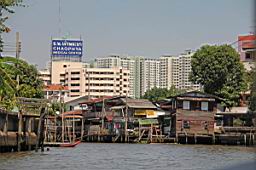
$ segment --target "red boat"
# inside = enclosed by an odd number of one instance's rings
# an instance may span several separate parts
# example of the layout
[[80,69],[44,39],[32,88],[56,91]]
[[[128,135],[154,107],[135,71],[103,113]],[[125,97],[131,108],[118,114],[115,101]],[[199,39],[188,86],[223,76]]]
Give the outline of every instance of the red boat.
[[78,144],[82,142],[81,141],[77,141],[74,143],[62,143],[61,142],[60,147],[74,147]]

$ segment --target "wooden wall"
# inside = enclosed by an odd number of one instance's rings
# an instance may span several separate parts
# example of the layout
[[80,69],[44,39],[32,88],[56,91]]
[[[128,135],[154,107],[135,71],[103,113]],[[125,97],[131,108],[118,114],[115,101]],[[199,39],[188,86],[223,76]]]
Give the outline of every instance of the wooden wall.
[[[192,135],[196,134],[199,135],[213,135],[214,133],[214,112],[198,111],[193,111],[187,110],[177,109],[176,116],[176,134],[182,133],[186,133]],[[185,128],[183,124],[184,121],[188,121],[189,123],[189,127]]]

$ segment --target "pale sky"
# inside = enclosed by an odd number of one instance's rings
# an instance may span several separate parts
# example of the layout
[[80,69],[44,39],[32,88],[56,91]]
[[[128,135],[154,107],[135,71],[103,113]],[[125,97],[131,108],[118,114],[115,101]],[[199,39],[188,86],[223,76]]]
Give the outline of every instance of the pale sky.
[[[197,49],[204,44],[217,44],[230,43],[236,41],[239,34],[245,34],[253,31],[253,0],[61,0],[61,24],[59,24],[59,0],[23,0],[27,7],[21,7],[15,8],[16,13],[10,15],[7,24],[13,30],[9,33],[4,35],[4,41],[11,44],[15,43],[15,33],[19,30],[22,43],[22,51],[21,56],[29,62],[38,65],[40,69],[45,67],[46,62],[50,60],[50,51],[51,37],[55,38],[59,36],[59,28],[61,25],[61,36],[70,35],[71,38],[78,38],[81,36],[84,41],[84,50],[83,61],[92,61],[93,59],[111,54],[117,54],[140,55],[151,58],[156,58],[162,55],[170,54],[177,55],[187,49]],[[14,53],[6,53],[4,54],[15,55]]]

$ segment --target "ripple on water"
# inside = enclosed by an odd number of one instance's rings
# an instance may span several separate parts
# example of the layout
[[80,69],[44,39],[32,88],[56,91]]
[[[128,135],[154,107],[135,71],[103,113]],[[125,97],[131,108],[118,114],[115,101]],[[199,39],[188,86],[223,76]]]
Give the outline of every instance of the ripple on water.
[[9,169],[30,170],[52,169],[57,170],[68,170],[72,169],[81,170],[87,169],[92,170],[115,170],[119,169],[130,170],[140,169],[165,170],[169,169],[176,170],[189,170],[196,169],[198,170],[215,169],[240,163],[255,159],[255,148],[218,146],[208,145],[184,145],[156,144],[152,145],[144,144],[110,144],[88,143],[83,143],[74,148],[51,148],[51,150],[43,153],[28,152],[12,153],[8,153],[0,154],[0,170],[4,169],[9,170]]

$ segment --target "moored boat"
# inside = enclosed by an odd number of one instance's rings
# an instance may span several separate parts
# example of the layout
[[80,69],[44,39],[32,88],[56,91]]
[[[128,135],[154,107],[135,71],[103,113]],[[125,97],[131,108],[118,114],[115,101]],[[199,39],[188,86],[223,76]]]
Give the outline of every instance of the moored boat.
[[74,147],[80,143],[81,143],[81,141],[77,141],[73,143],[62,143],[61,142],[60,147]]

